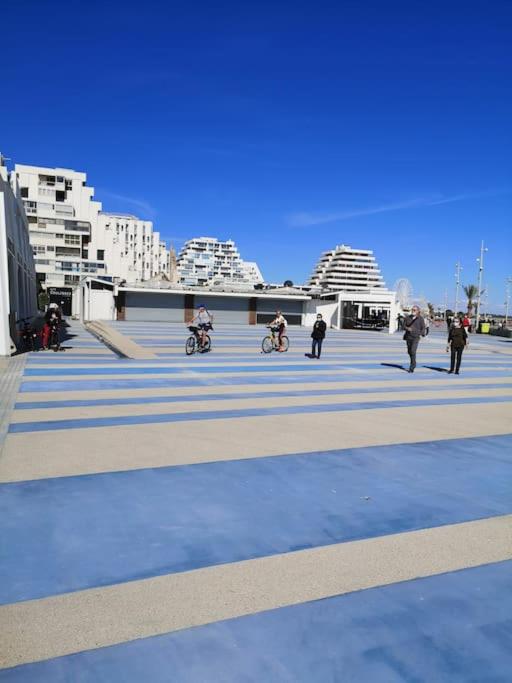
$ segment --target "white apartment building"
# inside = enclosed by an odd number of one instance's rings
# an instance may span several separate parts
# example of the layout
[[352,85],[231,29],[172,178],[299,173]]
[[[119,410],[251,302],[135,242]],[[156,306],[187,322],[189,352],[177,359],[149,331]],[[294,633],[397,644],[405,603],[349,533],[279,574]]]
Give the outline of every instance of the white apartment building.
[[355,291],[385,288],[385,284],[372,250],[354,249],[344,244],[336,246],[333,250],[327,251],[322,254],[308,283],[311,287],[319,287],[323,290],[342,291]]
[[168,252],[165,242],[160,239],[159,232],[155,232],[151,221],[142,220],[135,216],[124,214],[100,212],[98,218],[98,228],[95,233],[94,244],[97,250],[104,258],[106,268],[105,274],[132,283],[145,281],[161,273],[168,273]]
[[263,283],[264,279],[257,262],[242,261],[242,268],[245,276],[248,282],[252,284]]
[[224,283],[229,284],[246,284],[250,285],[263,282],[263,278],[257,264],[243,261],[233,240],[220,241],[216,238],[206,237],[199,237],[187,241],[184,245],[177,260],[177,266],[180,283],[188,285],[203,285]]
[[30,240],[33,250],[38,281],[49,287],[72,287],[78,284],[82,275],[104,276],[105,272],[104,254],[93,246],[93,239],[101,204],[93,199],[95,189],[86,185],[86,174],[68,169],[40,167],[16,164],[11,177],[19,186],[29,226]]
[[20,195],[20,189],[15,177],[8,173],[0,153],[0,356],[9,356],[13,350],[11,340],[15,340],[16,332],[16,321],[22,318],[33,316],[37,312],[36,293],[36,277],[32,252],[30,245],[28,225]]

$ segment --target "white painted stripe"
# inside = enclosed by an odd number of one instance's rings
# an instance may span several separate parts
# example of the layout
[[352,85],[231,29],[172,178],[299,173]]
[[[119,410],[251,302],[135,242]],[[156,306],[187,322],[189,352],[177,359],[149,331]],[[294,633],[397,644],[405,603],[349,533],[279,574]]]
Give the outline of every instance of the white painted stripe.
[[[260,384],[251,384],[248,380],[247,384],[233,385],[203,385],[191,387],[178,387],[172,386],[160,388],[129,388],[106,390],[100,392],[96,390],[60,392],[23,392],[18,395],[17,402],[88,399],[124,397],[140,397],[142,402],[148,396],[164,396],[168,395],[179,396],[195,395],[202,393],[226,393],[235,392],[258,393],[267,388]],[[289,391],[321,389],[341,389],[386,388],[392,390],[396,388],[427,387],[433,387],[432,378],[422,379],[417,375],[411,376],[403,375],[404,379],[388,380],[367,380],[332,382],[309,382],[305,384],[291,383],[284,381],[267,387],[272,391]],[[464,375],[457,378],[449,377],[435,380],[435,387],[442,390],[448,387],[453,387],[455,381],[461,389],[466,384],[495,384],[512,385],[512,376],[486,377],[474,378]]]
[[301,396],[292,396],[253,398],[249,393],[245,398],[229,399],[202,400],[183,402],[153,403],[145,403],[143,398],[138,404],[126,405],[109,405],[66,408],[65,404],[56,408],[35,409],[15,411],[11,417],[11,423],[90,418],[150,415],[154,414],[195,413],[214,411],[258,408],[262,409],[298,406],[329,406],[333,404],[346,404],[374,402],[384,404],[395,401],[424,400],[425,404],[434,403],[440,398],[453,400],[466,398],[479,399],[508,396],[512,400],[512,386],[494,389],[447,390],[442,393],[431,391],[392,391],[385,393],[343,393],[341,389],[339,393],[322,396],[316,396],[305,393]]
[[[74,429],[57,438],[55,431],[11,434],[6,438],[0,472],[0,482],[26,480],[114,471],[242,459],[378,445],[419,442],[510,433],[512,421],[512,401],[499,403],[477,403],[473,404],[370,409],[345,412],[322,412],[209,420],[194,425],[184,422]],[[45,454],[37,458],[33,454]]]

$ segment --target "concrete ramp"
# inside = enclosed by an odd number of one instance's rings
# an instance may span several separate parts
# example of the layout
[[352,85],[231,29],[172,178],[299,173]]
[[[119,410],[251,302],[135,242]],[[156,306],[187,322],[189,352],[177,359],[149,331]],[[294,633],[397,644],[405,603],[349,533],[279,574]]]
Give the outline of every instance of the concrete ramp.
[[128,358],[142,360],[148,360],[157,359],[157,355],[150,351],[142,347],[129,338],[119,332],[103,321],[91,321],[85,325],[87,330],[120,355]]

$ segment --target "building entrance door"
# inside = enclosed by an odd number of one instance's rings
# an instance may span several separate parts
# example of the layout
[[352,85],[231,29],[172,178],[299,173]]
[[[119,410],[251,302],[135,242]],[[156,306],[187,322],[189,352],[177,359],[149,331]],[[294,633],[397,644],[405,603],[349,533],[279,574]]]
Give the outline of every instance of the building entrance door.
[[56,303],[61,309],[64,316],[72,316],[72,288],[54,288],[50,287],[48,290],[49,297],[50,299],[50,303]]

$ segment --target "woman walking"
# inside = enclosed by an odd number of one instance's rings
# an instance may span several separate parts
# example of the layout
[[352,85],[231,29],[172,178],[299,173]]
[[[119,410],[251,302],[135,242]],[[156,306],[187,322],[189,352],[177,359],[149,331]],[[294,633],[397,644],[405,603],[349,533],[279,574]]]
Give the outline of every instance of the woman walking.
[[451,363],[449,373],[459,375],[463,351],[469,344],[468,335],[462,320],[459,318],[455,318],[453,323],[449,330],[447,351],[451,350]]

